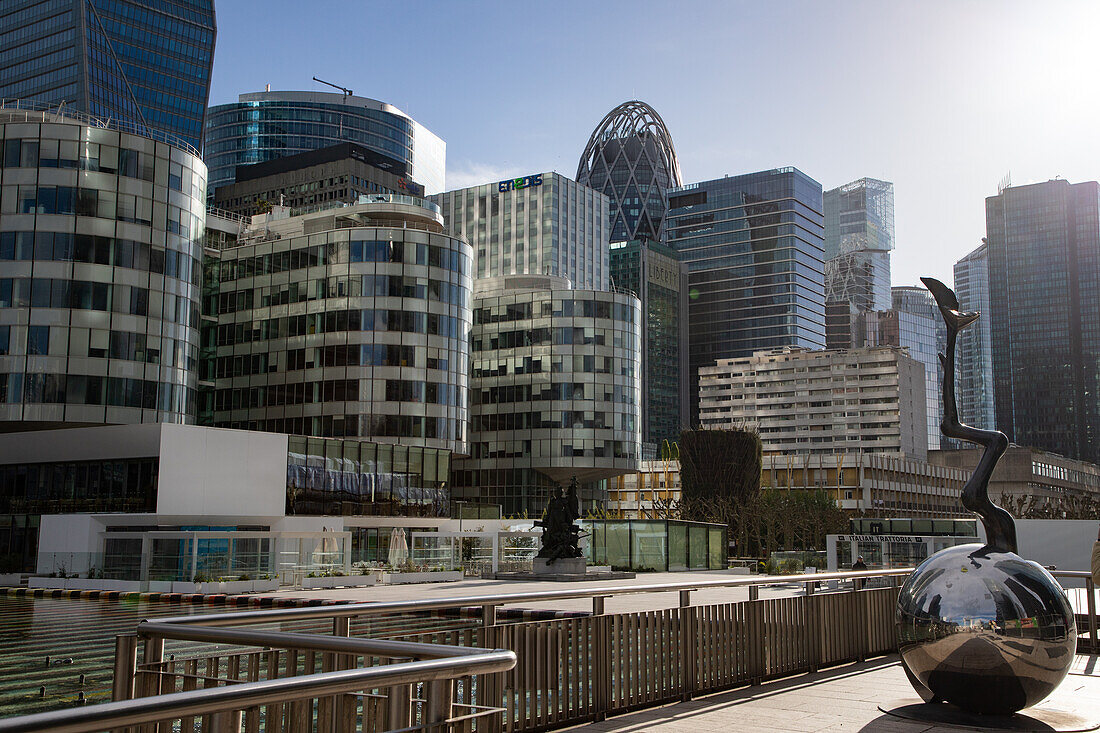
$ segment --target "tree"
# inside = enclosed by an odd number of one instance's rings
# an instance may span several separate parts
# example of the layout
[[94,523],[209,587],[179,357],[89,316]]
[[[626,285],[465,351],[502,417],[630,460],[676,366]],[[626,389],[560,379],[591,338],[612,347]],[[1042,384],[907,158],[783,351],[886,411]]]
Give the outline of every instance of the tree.
[[757,431],[745,429],[707,429],[698,428],[683,431],[679,445],[682,491],[685,500],[714,496],[723,497],[737,504],[745,504],[760,492],[762,461],[762,444]]

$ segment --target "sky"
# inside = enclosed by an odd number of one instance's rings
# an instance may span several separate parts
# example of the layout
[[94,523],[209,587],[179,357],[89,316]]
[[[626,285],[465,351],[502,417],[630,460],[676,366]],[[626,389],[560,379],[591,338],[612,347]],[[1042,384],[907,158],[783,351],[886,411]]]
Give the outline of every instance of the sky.
[[895,248],[891,263],[894,285],[916,284],[922,274],[952,282],[952,264],[979,245],[985,232],[984,201],[1007,175],[1016,186],[1060,177],[1075,182],[1100,179],[1097,122],[1100,118],[1100,3],[1092,1],[932,0],[713,2],[632,0],[528,2],[314,0],[310,2],[217,0],[218,34],[210,104],[232,102],[241,93],[265,89],[332,91],[311,80],[314,75],[396,106],[446,140],[448,189],[552,170],[573,177],[588,137],[606,113],[623,101],[639,98],[655,107],[672,134],[685,183],[794,165],[829,189],[868,175],[895,183]]

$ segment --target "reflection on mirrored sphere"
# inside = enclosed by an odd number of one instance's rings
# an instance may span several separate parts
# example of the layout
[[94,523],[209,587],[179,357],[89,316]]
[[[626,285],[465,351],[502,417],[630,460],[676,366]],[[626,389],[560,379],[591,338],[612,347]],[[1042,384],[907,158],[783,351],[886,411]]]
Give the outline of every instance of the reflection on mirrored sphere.
[[906,581],[899,594],[896,617],[901,661],[909,679],[925,701],[945,701],[977,714],[1010,714],[1040,702],[1060,684],[1070,668],[1076,648],[1076,630],[1073,611],[1062,588],[1044,568],[1011,552],[995,551],[976,543],[944,549],[923,562]]

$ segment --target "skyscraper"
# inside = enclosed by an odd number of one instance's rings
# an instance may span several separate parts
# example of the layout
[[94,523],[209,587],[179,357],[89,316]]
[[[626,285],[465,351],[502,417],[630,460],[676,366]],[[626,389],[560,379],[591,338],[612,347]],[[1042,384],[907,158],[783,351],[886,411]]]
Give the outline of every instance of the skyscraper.
[[850,345],[851,317],[861,312],[889,309],[891,305],[890,253],[894,245],[893,184],[872,178],[864,178],[823,193],[825,223],[825,272],[826,300],[830,304],[828,338],[830,348],[843,348]]
[[609,206],[607,196],[556,173],[548,172],[451,191],[429,197],[441,208],[447,227],[475,247],[475,278],[511,275],[556,275],[568,278],[573,287],[606,290],[609,282]]
[[242,93],[237,102],[210,107],[205,132],[205,159],[210,169],[209,186],[211,194],[218,186],[235,181],[235,167],[264,162],[345,142],[354,143],[380,155],[370,164],[399,176],[407,176],[423,186],[429,194],[444,191],[446,143],[396,107],[373,99],[337,93],[297,91]]
[[1094,181],[1072,184],[1062,179],[1006,189],[986,199],[986,212],[995,411],[997,428],[1018,444],[1038,447],[1076,459],[1100,462],[1100,289],[1100,184]]
[[611,203],[611,241],[627,241],[645,237],[662,242],[668,205],[667,189],[682,185],[681,176],[671,137],[663,121],[654,109],[644,102],[633,100],[619,105],[606,115],[592,134],[580,160],[576,180],[607,195]]
[[666,239],[687,265],[689,276],[689,368],[691,424],[698,423],[698,369],[722,359],[750,356],[756,351],[787,346],[815,349],[825,348],[824,246],[821,185],[794,167],[789,167],[695,183],[670,190]]
[[993,389],[992,346],[990,318],[990,300],[988,254],[988,244],[984,243],[954,264],[954,286],[963,311],[980,311],[983,317],[959,335],[957,370],[957,398],[960,421],[979,429],[992,430],[996,425]]
[[897,313],[897,325],[896,341],[889,339],[889,344],[908,348],[910,355],[924,365],[926,373],[926,389],[928,436],[928,450],[938,450],[941,446],[940,426],[943,412],[940,363],[937,354],[946,351],[946,328],[934,299],[930,292],[922,286],[892,287],[893,310]]
[[129,123],[141,135],[144,127],[176,135],[196,149],[201,149],[203,122],[208,100],[216,32],[214,0],[185,0],[153,3],[130,0],[7,0],[0,10],[0,98],[27,100],[84,112],[117,123]]
[[687,272],[675,251],[652,240],[641,240],[612,243],[610,252],[611,276],[614,285],[635,292],[641,300],[643,323],[642,332],[642,429],[643,449],[656,450],[663,441],[677,441],[688,420],[688,395]]

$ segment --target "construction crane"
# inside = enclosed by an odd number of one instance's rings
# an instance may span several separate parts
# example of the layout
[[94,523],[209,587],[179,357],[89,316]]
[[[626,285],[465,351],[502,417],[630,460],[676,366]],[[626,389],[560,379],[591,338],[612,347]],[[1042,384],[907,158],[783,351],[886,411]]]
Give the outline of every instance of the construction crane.
[[349,89],[336,84],[331,83],[314,76],[313,79],[315,81],[326,85],[342,91],[345,97],[344,101],[346,102],[348,97],[353,95],[353,91]]

